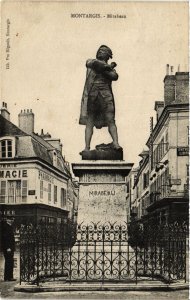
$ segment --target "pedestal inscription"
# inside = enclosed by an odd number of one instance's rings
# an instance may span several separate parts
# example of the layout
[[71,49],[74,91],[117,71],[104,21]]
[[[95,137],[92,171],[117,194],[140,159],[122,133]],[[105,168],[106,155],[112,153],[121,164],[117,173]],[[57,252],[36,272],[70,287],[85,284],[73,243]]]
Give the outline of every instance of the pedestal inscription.
[[78,223],[84,222],[85,223],[95,222],[95,223],[99,222],[103,223],[107,222],[117,222],[121,223],[126,220],[126,193],[125,178],[131,170],[133,164],[129,164],[122,162],[115,162],[111,161],[107,162],[92,162],[88,161],[87,163],[74,164],[72,165],[74,174],[79,177],[79,198],[78,219]]

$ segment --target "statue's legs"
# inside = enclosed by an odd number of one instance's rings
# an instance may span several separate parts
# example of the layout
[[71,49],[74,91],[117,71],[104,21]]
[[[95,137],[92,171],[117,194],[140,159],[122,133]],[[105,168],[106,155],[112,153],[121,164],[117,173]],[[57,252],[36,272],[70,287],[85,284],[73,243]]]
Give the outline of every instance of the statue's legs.
[[[107,113],[106,115],[106,119],[108,126],[108,131],[110,134],[112,138],[113,142],[113,148],[115,149],[119,149],[121,148],[118,142],[118,136],[117,129],[114,118],[113,113]],[[93,116],[89,116],[86,124],[85,135],[85,149],[82,151],[88,151],[90,150],[90,146],[93,133],[94,121],[94,120]]]
[[90,150],[90,145],[93,133],[93,129],[94,125],[93,122],[93,118],[88,118],[87,125],[86,123],[85,136],[85,149],[82,151],[86,151]]
[[117,128],[115,122],[115,115],[114,111],[113,102],[110,101],[108,106],[108,110],[105,114],[106,121],[108,125],[108,131],[110,134],[112,138],[113,142],[113,148],[115,149],[119,149],[121,148],[118,142],[118,137]]
[[118,142],[118,137],[117,128],[115,122],[110,122],[108,125],[108,130],[112,138],[113,142],[113,146],[115,149],[119,149],[121,148]]

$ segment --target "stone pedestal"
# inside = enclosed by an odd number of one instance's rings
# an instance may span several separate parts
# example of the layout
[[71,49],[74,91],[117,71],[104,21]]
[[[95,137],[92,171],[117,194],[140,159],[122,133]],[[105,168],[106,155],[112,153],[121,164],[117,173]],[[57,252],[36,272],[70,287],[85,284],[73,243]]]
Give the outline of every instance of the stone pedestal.
[[113,223],[114,222],[121,223],[127,220],[126,213],[126,191],[125,178],[129,173],[133,165],[133,164],[122,161],[91,161],[87,160],[89,161],[73,164],[72,163],[73,172],[75,176],[79,177],[79,196],[78,219],[78,223],[84,222],[86,224],[92,222],[99,222],[104,223],[108,221]]

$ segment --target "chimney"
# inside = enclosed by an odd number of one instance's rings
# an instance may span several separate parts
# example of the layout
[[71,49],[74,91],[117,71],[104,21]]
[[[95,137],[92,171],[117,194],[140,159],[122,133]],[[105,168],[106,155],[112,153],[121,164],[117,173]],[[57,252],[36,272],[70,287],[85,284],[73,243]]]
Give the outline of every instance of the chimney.
[[21,111],[18,116],[19,126],[20,129],[29,134],[32,134],[34,131],[34,114],[31,109],[29,110],[30,109],[24,110],[26,109],[22,110]]
[[45,134],[43,129],[41,129],[41,131],[40,138],[41,136],[44,140],[48,138],[51,138],[51,136],[48,132]]
[[10,114],[7,108],[7,103],[3,102],[2,103],[2,107],[0,111],[2,116],[9,121],[10,121]]
[[167,64],[166,67],[166,75],[169,75],[169,64]]
[[157,115],[157,122],[160,117],[160,115],[161,115],[164,108],[164,101],[156,101],[155,104],[154,110],[156,111]]
[[[175,75],[171,74],[170,76],[169,71],[169,65],[167,65],[167,70],[166,75],[164,79],[164,99],[165,105],[168,105],[175,100]],[[171,66],[171,73],[173,73],[173,66]]]
[[176,72],[176,103],[188,103],[189,99],[189,72]]

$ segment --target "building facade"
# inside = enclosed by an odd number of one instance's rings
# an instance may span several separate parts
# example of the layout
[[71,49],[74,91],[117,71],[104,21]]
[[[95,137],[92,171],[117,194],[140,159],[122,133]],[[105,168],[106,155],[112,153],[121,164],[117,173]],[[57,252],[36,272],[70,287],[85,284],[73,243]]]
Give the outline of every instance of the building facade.
[[141,152],[142,159],[140,162],[136,178],[133,189],[135,195],[135,201],[133,206],[136,211],[136,219],[140,220],[145,222],[150,219],[159,224],[164,223],[169,223],[177,221],[181,222],[188,219],[189,163],[189,107],[188,103],[189,99],[189,72],[178,72],[174,75],[168,72],[164,80],[164,101],[155,101],[156,119],[155,127],[151,126],[151,132],[148,140],[146,144],[149,150]]
[[0,118],[0,201],[1,215],[9,214],[14,215],[19,223],[22,219],[27,221],[42,220],[49,222],[56,222],[62,219],[73,218],[76,213],[78,200],[77,199],[77,187],[72,178],[69,165],[62,156],[62,146],[59,139],[54,139],[48,134],[44,134],[43,129],[40,135],[34,133],[34,113],[30,110],[24,110],[18,115],[19,123],[18,127],[10,122],[10,115],[7,109],[6,103],[3,103]]
[[137,198],[135,192],[137,191],[132,187],[134,187],[134,183],[136,180],[136,178],[139,168],[133,168],[129,174],[126,178],[126,201],[127,213],[126,211],[127,218],[127,222],[128,224],[131,220],[131,218],[137,214],[137,207],[136,202]]
[[[14,216],[15,222],[14,221],[16,248],[14,255],[14,277],[18,279],[20,266],[19,265],[20,260],[19,241],[19,227],[25,224],[38,224],[42,222],[47,224],[64,223],[68,221],[75,223],[77,222],[78,201],[78,184],[76,180],[72,178],[69,163],[66,162],[62,154],[62,146],[60,140],[52,138],[50,134],[44,134],[43,129],[40,135],[34,133],[34,113],[30,110],[21,111],[18,117],[19,122],[19,126],[14,125],[10,120],[10,114],[7,108],[7,104],[3,102],[0,115],[0,221],[8,215]],[[3,279],[4,267],[4,257],[0,251],[0,279]]]

